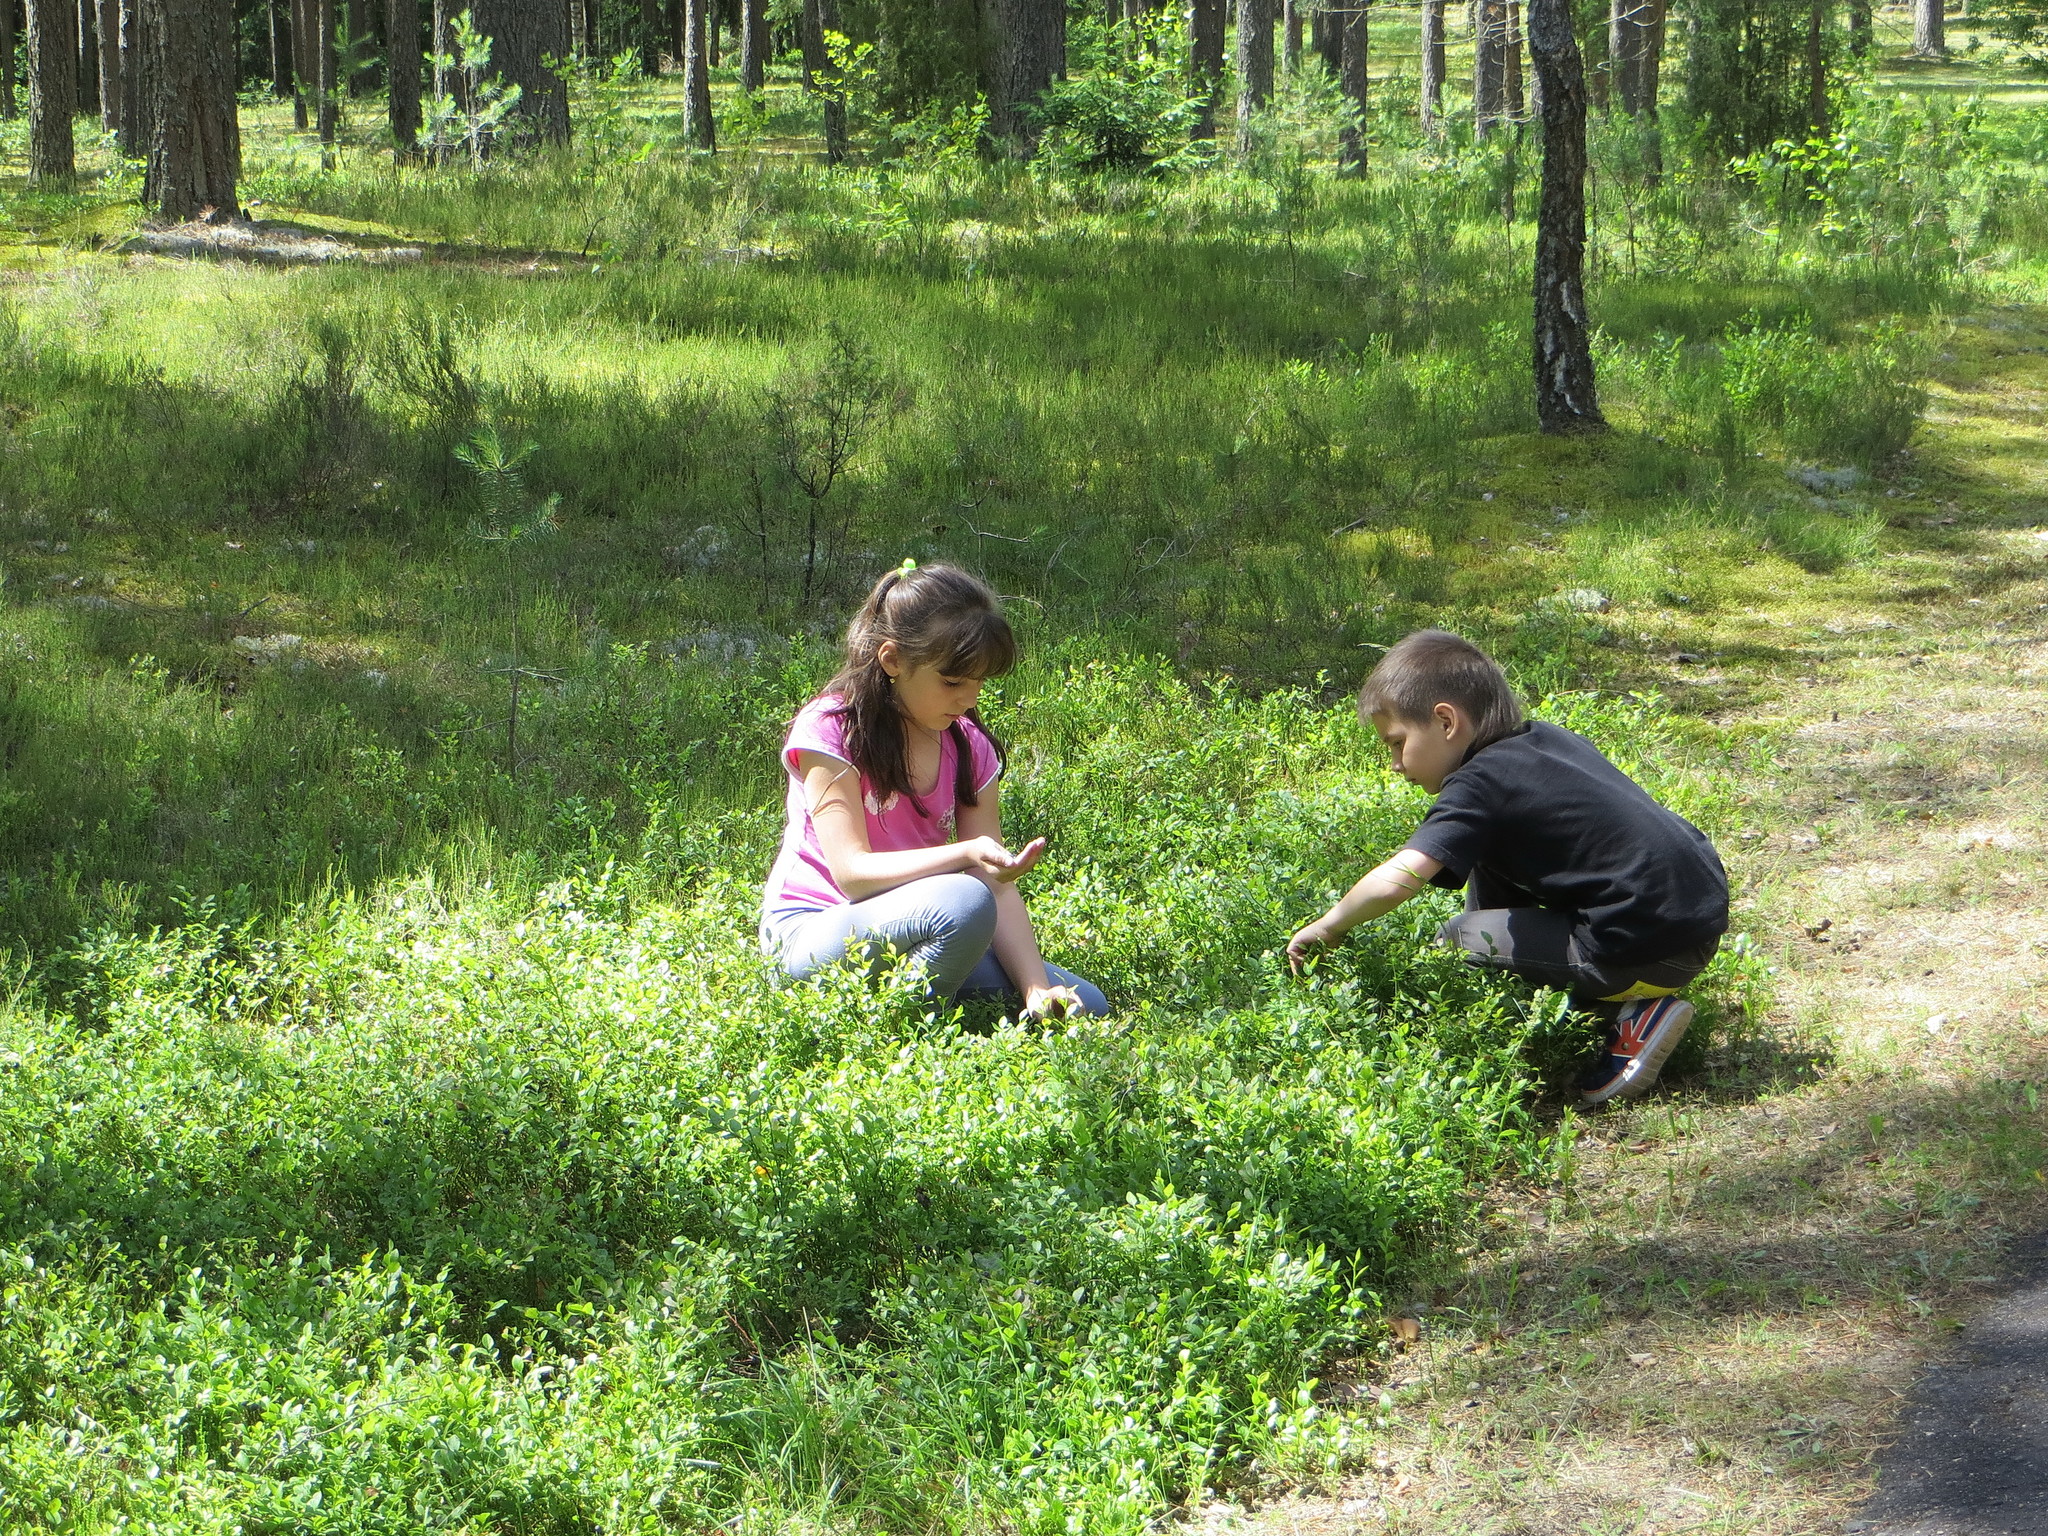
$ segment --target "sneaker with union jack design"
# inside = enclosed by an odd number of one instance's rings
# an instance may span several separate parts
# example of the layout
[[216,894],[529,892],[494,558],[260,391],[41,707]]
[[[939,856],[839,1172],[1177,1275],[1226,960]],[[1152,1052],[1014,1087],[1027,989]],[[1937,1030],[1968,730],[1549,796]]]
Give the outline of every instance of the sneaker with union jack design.
[[1606,1057],[1580,1081],[1582,1103],[1593,1106],[1616,1098],[1632,1099],[1648,1092],[1655,1084],[1662,1069],[1690,1026],[1695,1013],[1692,1005],[1674,996],[1628,1003],[1620,1011]]

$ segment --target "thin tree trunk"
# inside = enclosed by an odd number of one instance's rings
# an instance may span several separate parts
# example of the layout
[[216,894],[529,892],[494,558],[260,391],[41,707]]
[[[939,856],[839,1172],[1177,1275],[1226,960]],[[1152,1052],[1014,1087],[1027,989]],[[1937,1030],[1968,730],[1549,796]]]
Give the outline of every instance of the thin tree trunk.
[[639,7],[641,64],[643,73],[650,78],[658,77],[661,71],[661,14],[659,0],[640,0]]
[[683,51],[684,97],[684,137],[695,147],[708,151],[716,148],[709,79],[708,33],[713,20],[709,0],[684,0],[685,32]]
[[295,75],[291,62],[289,20],[282,0],[266,0],[270,68],[273,94],[280,99],[286,98],[293,90]]
[[317,88],[317,61],[312,34],[316,21],[314,0],[289,0],[291,21],[291,40],[295,74],[294,100],[294,128],[302,133],[309,128],[312,98]]
[[477,29],[492,39],[491,72],[520,88],[520,97],[506,125],[512,144],[567,143],[571,135],[566,83],[546,66],[547,58],[564,56],[568,51],[567,12],[559,0],[474,0],[471,13]]
[[98,77],[102,130],[119,136],[122,129],[123,83],[121,77],[120,0],[95,0]]
[[1237,119],[1237,153],[1248,154],[1251,148],[1255,113],[1272,98],[1274,78],[1273,0],[1237,0],[1236,65],[1238,80]]
[[1873,24],[1871,0],[1850,0],[1848,7],[1848,23],[1849,45],[1852,55],[1858,58],[1867,57],[1873,44]]
[[147,51],[139,0],[120,0],[118,7],[118,45],[120,57],[121,115],[118,144],[123,157],[137,159],[145,156],[154,134],[144,63]]
[[1368,147],[1364,121],[1368,105],[1369,19],[1368,0],[1336,0],[1344,7],[1338,13],[1341,30],[1339,85],[1349,111],[1340,130],[1340,168],[1348,174],[1364,179],[1368,171]]
[[1342,18],[1335,6],[1335,0],[1325,0],[1310,11],[1308,47],[1324,64],[1333,79],[1341,73]]
[[1221,90],[1227,17],[1226,0],[1192,0],[1190,23],[1190,74],[1193,90],[1200,100],[1200,110],[1191,135],[1195,140],[1212,140],[1215,136],[1217,98]]
[[342,16],[346,26],[338,70],[341,87],[349,97],[360,97],[367,93],[369,84],[364,67],[369,30],[367,0],[345,0]]
[[1440,133],[1443,107],[1443,90],[1446,72],[1445,29],[1445,0],[1423,0],[1421,8],[1421,77],[1419,103],[1420,122],[1425,133],[1433,137]]
[[143,197],[166,221],[185,221],[209,212],[228,219],[238,215],[237,187],[240,153],[236,103],[238,68],[234,0],[144,0],[143,19],[146,32],[152,134]]
[[1283,40],[1282,59],[1286,72],[1291,75],[1298,71],[1301,60],[1303,36],[1302,21],[1302,0],[1282,0],[1282,36]]
[[18,6],[15,0],[0,0],[0,119],[11,120],[18,115],[15,72]]
[[1830,121],[1825,31],[1827,7],[1827,0],[1811,0],[1808,15],[1805,60],[1807,79],[1807,111],[1809,132],[1816,136],[1824,137],[1828,134]]
[[315,100],[318,134],[322,149],[323,168],[332,169],[336,163],[335,150],[338,129],[339,107],[337,88],[337,54],[335,44],[336,15],[333,0],[315,0],[313,11],[314,29]]
[[1523,48],[1521,10],[1521,0],[1506,0],[1503,72],[1507,116],[1518,123],[1526,119],[1526,103],[1524,91]]
[[421,33],[419,0],[389,0],[386,25],[387,49],[388,120],[396,155],[404,161],[418,158],[420,133],[423,126]]
[[584,20],[583,25],[585,42],[590,58],[603,59],[607,57],[604,42],[602,24],[602,6],[599,0],[572,0],[581,5]]
[[1915,0],[1914,13],[1914,55],[1925,58],[1941,58],[1946,56],[1945,31],[1945,0]]
[[767,17],[766,0],[741,0],[742,20],[740,42],[741,53],[740,82],[742,90],[751,93],[760,91],[764,86],[768,53],[771,45]]
[[69,180],[75,173],[74,121],[77,107],[77,12],[72,0],[28,0],[28,48],[30,139],[29,181]]
[[97,36],[97,0],[76,0],[78,48],[76,63],[78,82],[78,109],[82,114],[98,115],[101,111],[99,50]]
[[1065,48],[1065,8],[1063,0],[992,0],[987,11],[989,22],[984,68],[984,85],[989,105],[989,135],[996,145],[1011,153],[1027,153],[1035,146],[1037,131],[1027,109],[1050,85],[1061,69]]
[[1471,10],[1474,39],[1474,75],[1473,98],[1475,137],[1483,139],[1504,117],[1506,110],[1505,38],[1506,26],[1506,0],[1472,0]]
[[1598,430],[1607,426],[1598,406],[1584,285],[1586,138],[1586,97],[1582,60],[1574,34],[1569,0],[1530,0],[1528,15],[1531,61],[1539,78],[1543,110],[1543,161],[1535,260],[1533,348],[1537,412],[1542,431],[1553,434]]

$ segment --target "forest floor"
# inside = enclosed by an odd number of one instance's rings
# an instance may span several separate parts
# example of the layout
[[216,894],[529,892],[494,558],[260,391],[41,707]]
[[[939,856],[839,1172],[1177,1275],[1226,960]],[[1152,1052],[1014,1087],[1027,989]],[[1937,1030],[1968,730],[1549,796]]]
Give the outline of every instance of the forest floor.
[[[2048,831],[2048,635],[2048,476],[2038,452],[2048,389],[2048,309],[2000,309],[1957,326],[1920,454],[1921,485],[1892,520],[1919,537],[1878,564],[1868,607],[1778,638],[1790,666],[1679,668],[1666,685],[1740,701],[1709,714],[1763,721],[1783,733],[1777,780],[1753,788],[1753,826],[1729,852],[1751,935],[1775,961],[1779,1006],[1719,1089],[1684,1084],[1588,1121],[1572,1196],[1504,1188],[1459,1264],[1412,1297],[1420,1335],[1342,1394],[1389,1393],[1397,1428],[1371,1473],[1249,1513],[1216,1503],[1198,1513],[1208,1528],[1276,1533],[1374,1529],[1495,1533],[1835,1531],[1868,1495],[1914,1376],[2001,1286],[2001,1255],[2011,1238],[2048,1221],[2038,1168],[2048,1131],[2037,1086],[2048,1080],[2048,881],[2043,880]],[[1755,611],[1734,622],[1783,630],[1780,615]]]

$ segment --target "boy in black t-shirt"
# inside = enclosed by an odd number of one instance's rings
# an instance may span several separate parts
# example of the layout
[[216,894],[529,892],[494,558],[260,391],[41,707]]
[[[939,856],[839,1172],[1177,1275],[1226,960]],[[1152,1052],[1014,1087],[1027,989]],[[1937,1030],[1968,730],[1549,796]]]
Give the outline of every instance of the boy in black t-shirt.
[[1469,964],[1504,970],[1569,993],[1574,1006],[1608,1023],[1608,1050],[1580,1082],[1583,1102],[1594,1104],[1647,1093],[1692,1020],[1693,1008],[1673,995],[1708,965],[1728,924],[1726,873],[1706,836],[1650,797],[1583,737],[1544,722],[1527,721],[1502,671],[1481,649],[1455,635],[1434,630],[1413,633],[1390,649],[1361,690],[1359,707],[1392,753],[1395,770],[1439,797],[1408,843],[1290,940],[1287,953],[1297,969],[1314,949],[1393,909],[1428,885],[1467,889],[1467,910],[1440,930],[1442,942],[1462,949]]

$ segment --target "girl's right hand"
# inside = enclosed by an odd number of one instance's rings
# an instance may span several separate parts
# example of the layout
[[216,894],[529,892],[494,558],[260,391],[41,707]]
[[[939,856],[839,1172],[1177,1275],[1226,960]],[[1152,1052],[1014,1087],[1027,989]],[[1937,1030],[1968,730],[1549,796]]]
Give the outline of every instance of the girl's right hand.
[[967,870],[989,879],[1006,883],[1013,882],[1035,865],[1046,851],[1046,840],[1040,837],[1013,854],[997,839],[990,837],[978,837],[959,844],[968,859]]

